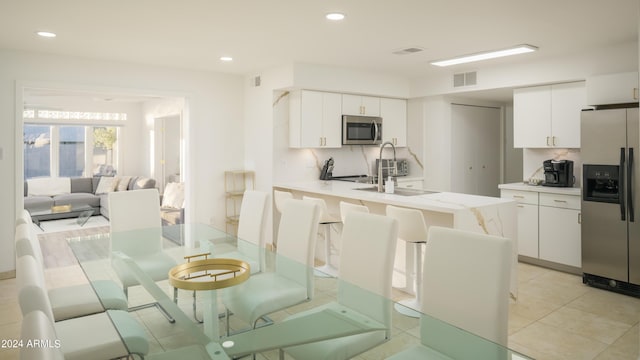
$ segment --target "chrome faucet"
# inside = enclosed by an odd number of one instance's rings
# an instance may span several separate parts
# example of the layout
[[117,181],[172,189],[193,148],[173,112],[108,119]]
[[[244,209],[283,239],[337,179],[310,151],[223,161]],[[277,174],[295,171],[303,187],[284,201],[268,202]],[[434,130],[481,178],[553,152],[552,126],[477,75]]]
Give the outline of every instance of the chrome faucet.
[[378,192],[384,192],[383,183],[383,173],[382,152],[384,148],[387,144],[391,146],[393,150],[393,160],[395,165],[396,159],[396,151],[395,147],[392,142],[388,141],[387,141],[383,143],[382,143],[380,147],[379,159],[378,164]]

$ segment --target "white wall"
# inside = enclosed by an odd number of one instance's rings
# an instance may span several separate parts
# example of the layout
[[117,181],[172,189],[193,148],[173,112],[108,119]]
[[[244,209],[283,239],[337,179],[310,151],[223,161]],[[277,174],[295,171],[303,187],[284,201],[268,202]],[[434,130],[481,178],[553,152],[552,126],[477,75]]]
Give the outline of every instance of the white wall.
[[15,108],[21,108],[21,93],[16,97],[16,84],[55,84],[60,87],[110,90],[168,97],[185,97],[187,101],[186,139],[189,157],[188,170],[187,198],[193,211],[191,219],[224,227],[224,203],[223,170],[242,167],[244,159],[243,135],[243,78],[233,75],[165,68],[145,65],[130,64],[5,50],[0,50],[0,121],[3,130],[0,134],[0,147],[2,151],[0,162],[0,172],[5,175],[0,178],[0,273],[12,271],[15,267],[14,258],[14,221],[18,207],[22,207],[21,137],[16,134],[16,123],[20,123],[20,117],[16,116]]

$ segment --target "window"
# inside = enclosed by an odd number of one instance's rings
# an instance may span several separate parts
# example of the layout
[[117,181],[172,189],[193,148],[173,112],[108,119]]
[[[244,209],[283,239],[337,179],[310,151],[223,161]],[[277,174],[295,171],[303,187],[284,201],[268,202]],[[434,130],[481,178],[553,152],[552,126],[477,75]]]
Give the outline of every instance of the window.
[[25,179],[35,177],[51,176],[51,127],[39,125],[25,125],[23,133],[24,169],[24,175]]
[[81,126],[59,126],[59,139],[58,143],[59,149],[59,177],[77,177],[83,175],[85,166],[85,127]]
[[64,125],[46,125],[24,124],[24,178],[54,176],[67,177],[90,176],[95,174],[110,175],[115,174],[117,167],[117,140],[120,128],[105,126]]

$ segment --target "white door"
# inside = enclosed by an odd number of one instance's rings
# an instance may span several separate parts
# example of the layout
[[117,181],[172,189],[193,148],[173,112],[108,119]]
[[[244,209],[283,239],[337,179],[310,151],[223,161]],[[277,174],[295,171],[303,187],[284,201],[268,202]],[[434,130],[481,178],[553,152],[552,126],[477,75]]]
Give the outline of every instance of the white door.
[[452,191],[462,193],[499,197],[498,185],[500,181],[500,134],[501,112],[500,108],[452,104],[452,134],[451,165],[452,171],[451,184]]

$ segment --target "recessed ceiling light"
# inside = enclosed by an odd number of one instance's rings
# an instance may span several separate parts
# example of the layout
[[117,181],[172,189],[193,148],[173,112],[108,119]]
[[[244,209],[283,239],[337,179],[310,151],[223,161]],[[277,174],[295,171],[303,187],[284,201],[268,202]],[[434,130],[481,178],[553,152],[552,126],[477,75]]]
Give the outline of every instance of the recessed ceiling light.
[[528,45],[518,45],[513,47],[501,50],[491,51],[484,52],[461,56],[445,60],[435,61],[431,62],[432,65],[441,66],[448,66],[484,60],[532,52],[537,50],[538,48],[534,46]]
[[345,15],[341,13],[329,13],[326,15],[326,19],[334,21],[339,21],[344,19],[345,17]]
[[52,32],[42,31],[38,31],[36,34],[42,37],[51,38],[53,38],[57,36],[56,34]]
[[224,62],[229,62],[233,61],[233,58],[229,56],[224,56],[220,57],[220,60]]

